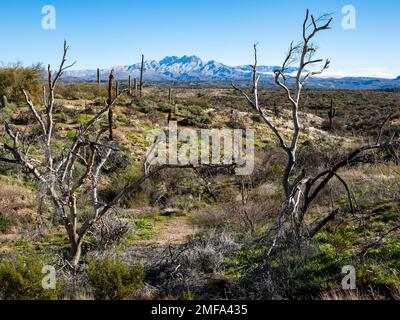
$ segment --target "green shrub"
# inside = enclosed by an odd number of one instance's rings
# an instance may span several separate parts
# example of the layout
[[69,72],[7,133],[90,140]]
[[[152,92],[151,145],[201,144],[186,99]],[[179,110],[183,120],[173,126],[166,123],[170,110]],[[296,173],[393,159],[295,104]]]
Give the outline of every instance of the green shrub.
[[[86,100],[90,100],[95,99],[98,93],[98,88],[97,84],[93,83],[73,83],[71,84],[60,84],[58,87],[58,97],[62,97],[69,100],[79,100],[83,99]],[[105,95],[105,86],[102,86],[100,94],[101,96]]]
[[42,287],[42,280],[46,274],[42,274],[43,263],[35,257],[24,257],[26,258],[19,257],[20,258],[7,260],[0,264],[0,298],[7,300],[55,300],[59,299],[61,288],[58,281],[56,290],[49,289],[47,290]]
[[192,106],[187,106],[179,109],[179,114],[185,118],[180,121],[179,120],[179,125],[186,126],[198,126],[202,127],[202,126],[211,124],[213,122],[214,116],[212,112],[204,110],[202,107],[195,105],[190,105]]
[[253,122],[258,123],[262,123],[263,121],[262,117],[261,116],[257,114],[253,114],[252,116],[251,114],[251,118]]
[[157,107],[153,101],[147,100],[141,100],[134,102],[132,105],[133,108],[140,112],[147,114],[157,109]]
[[10,102],[9,103],[8,101],[7,106],[3,107],[0,108],[0,119],[1,119],[10,123],[11,119],[15,118],[15,115],[18,114],[18,108],[17,104]]
[[139,264],[137,264],[132,267],[125,264],[118,258],[114,259],[110,258],[100,259],[94,258],[89,263],[87,273],[90,285],[91,285],[94,291],[95,300],[123,300],[132,297],[136,291],[142,287],[144,278],[144,268]]
[[158,104],[157,110],[161,112],[167,113],[173,110],[174,110],[174,106],[173,105],[169,103],[163,103],[165,102]]
[[[127,184],[137,180],[142,174],[142,169],[139,164],[133,163],[133,164],[119,170],[111,171],[110,178],[110,184],[100,190],[99,193],[100,198],[104,201],[107,202],[111,201]],[[119,205],[124,208],[132,208],[138,205],[144,206],[148,205],[148,200],[146,196],[143,192],[143,185],[136,192],[132,192],[124,196]]]
[[8,230],[8,228],[14,225],[14,222],[10,217],[2,216],[0,212],[0,231],[4,231],[3,232]]
[[17,103],[25,103],[25,99],[23,94],[20,88],[23,88],[28,91],[31,97],[34,101],[38,101],[41,97],[42,87],[42,80],[43,68],[41,64],[34,65],[31,67],[24,67],[17,63],[9,67],[5,68],[0,68],[0,98],[4,95],[8,98],[9,101]]
[[339,284],[342,277],[341,270],[344,265],[354,264],[351,259],[351,253],[347,251],[337,251],[332,245],[324,244],[317,247],[317,253],[313,256],[298,270],[294,274],[294,290],[296,295],[298,294],[309,297],[316,296],[320,293],[334,288]]

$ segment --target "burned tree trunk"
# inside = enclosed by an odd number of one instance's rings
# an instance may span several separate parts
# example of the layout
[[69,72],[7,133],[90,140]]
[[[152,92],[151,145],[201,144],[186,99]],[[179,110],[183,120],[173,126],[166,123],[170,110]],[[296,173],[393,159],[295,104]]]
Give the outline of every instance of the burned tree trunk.
[[[113,111],[111,107],[108,112],[108,122],[109,136],[109,140],[110,142],[114,140],[113,137]],[[108,104],[110,104],[112,100],[112,88],[114,76],[113,74],[114,70],[112,70],[109,77],[108,94]]]

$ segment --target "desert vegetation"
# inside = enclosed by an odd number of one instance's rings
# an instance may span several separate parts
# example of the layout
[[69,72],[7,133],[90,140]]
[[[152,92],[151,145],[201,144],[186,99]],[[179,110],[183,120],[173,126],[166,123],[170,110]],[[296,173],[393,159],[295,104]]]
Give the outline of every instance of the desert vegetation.
[[[147,83],[143,76],[143,56],[141,78],[133,83],[132,78],[116,82],[112,71],[106,82],[82,83],[62,82],[63,73],[74,64],[68,64],[69,46],[65,43],[59,69],[15,66],[0,69],[1,120],[0,141],[0,299],[376,299],[397,299],[400,295],[400,222],[399,115],[400,90],[363,91],[307,88],[307,79],[329,68],[329,60],[320,60],[314,40],[322,32],[329,33],[331,17],[315,17],[307,11],[301,30],[299,44],[292,43],[280,69],[275,70],[275,88],[266,88],[259,84],[256,44],[252,76],[248,84],[222,88],[211,87],[171,86]],[[155,128],[167,128],[170,121],[176,121],[180,127],[196,129],[251,128],[255,131],[255,168],[250,176],[236,176],[231,166],[166,165],[146,169],[147,151],[151,144],[145,137]],[[41,287],[43,265],[55,266],[58,285],[49,291]],[[343,266],[353,266],[356,271],[356,290],[343,290]],[[299,70],[294,76],[287,70],[294,66]]]

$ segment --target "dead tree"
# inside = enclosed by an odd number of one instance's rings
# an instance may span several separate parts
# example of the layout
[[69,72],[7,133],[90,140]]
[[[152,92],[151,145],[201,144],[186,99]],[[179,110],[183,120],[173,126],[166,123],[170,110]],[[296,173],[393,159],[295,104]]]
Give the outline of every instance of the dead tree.
[[[111,108],[109,108],[108,113],[108,122],[109,136],[109,140],[110,142],[113,141],[113,109]],[[112,91],[114,75],[113,76],[114,70],[112,69],[110,73],[108,87],[108,97],[107,102],[108,106],[113,100],[112,95]]]
[[[345,186],[352,207],[351,196],[346,182],[339,176],[338,171],[344,167],[357,163],[363,163],[371,161],[368,151],[385,150],[398,146],[399,141],[397,133],[383,142],[380,136],[377,143],[369,144],[358,148],[351,152],[340,161],[315,176],[309,176],[303,168],[298,168],[297,162],[299,138],[302,131],[301,122],[299,115],[299,108],[302,90],[307,80],[311,77],[325,71],[329,66],[330,60],[315,59],[316,47],[311,43],[319,32],[330,29],[330,25],[333,19],[322,16],[317,19],[307,11],[303,26],[303,39],[301,43],[295,46],[291,44],[287,55],[281,68],[275,71],[275,82],[285,93],[291,108],[291,119],[293,127],[289,141],[285,138],[279,129],[274,125],[269,116],[260,105],[258,97],[258,87],[259,77],[257,73],[257,45],[254,45],[255,61],[253,67],[253,86],[251,95],[247,94],[244,90],[232,84],[234,89],[241,93],[246,99],[250,105],[261,117],[265,123],[274,134],[280,147],[287,155],[286,166],[282,178],[282,186],[284,190],[285,198],[283,208],[277,216],[275,225],[264,238],[269,242],[270,246],[269,254],[279,241],[284,240],[297,246],[305,239],[311,238],[324,226],[336,216],[338,209],[334,210],[321,219],[307,225],[305,221],[305,215],[313,202],[330,181],[335,178]],[[288,73],[288,69],[297,60],[299,64],[295,77]],[[318,63],[323,63],[321,68],[316,71],[308,71]],[[290,85],[289,80],[294,80],[293,89]]]
[[[113,72],[109,75],[108,98],[105,106],[86,123],[81,125],[73,142],[62,150],[57,149],[54,143],[54,128],[53,114],[55,103],[55,91],[58,81],[65,71],[75,64],[66,65],[66,58],[69,48],[65,41],[63,58],[58,71],[53,75],[49,65],[48,70],[48,79],[47,90],[44,86],[43,92],[44,108],[35,106],[28,92],[22,89],[27,105],[35,120],[36,124],[39,128],[40,134],[35,141],[35,156],[31,151],[33,145],[28,145],[25,138],[19,130],[4,122],[6,141],[0,150],[0,161],[21,166],[37,180],[39,190],[51,201],[55,213],[62,221],[69,239],[70,245],[69,261],[72,266],[76,267],[80,261],[82,245],[89,230],[101,220],[123,198],[126,193],[137,190],[143,182],[157,173],[162,167],[143,174],[139,179],[128,184],[108,203],[104,203],[100,200],[98,192],[102,169],[107,162],[112,152],[117,151],[112,135],[112,122],[109,120],[109,137],[105,136],[108,128],[100,125],[107,112],[111,118],[114,105],[119,96],[112,97],[112,90]],[[79,197],[87,190],[91,193],[91,214],[81,223],[79,222],[80,210],[77,205]],[[77,169],[78,165],[84,167],[84,173]],[[38,155],[37,150],[43,154]],[[121,91],[120,95],[126,91]]]
[[[56,216],[60,218],[67,233],[70,244],[69,263],[74,267],[78,266],[81,256],[82,246],[89,231],[101,221],[121,200],[126,194],[137,191],[146,180],[152,178],[165,168],[181,168],[196,169],[191,165],[163,165],[149,169],[150,165],[145,166],[141,177],[128,183],[108,202],[103,202],[99,197],[99,188],[102,171],[112,152],[119,151],[113,140],[112,125],[112,111],[117,100],[127,90],[121,90],[117,96],[112,97],[113,79],[113,70],[111,71],[108,82],[108,98],[104,107],[85,123],[80,126],[72,143],[60,150],[55,142],[55,125],[53,119],[53,115],[55,103],[55,91],[58,81],[66,70],[76,64],[66,65],[66,58],[69,48],[64,41],[64,54],[58,71],[54,75],[48,65],[48,84],[43,89],[44,108],[35,106],[26,90],[22,89],[28,107],[39,129],[40,133],[32,144],[18,129],[3,121],[5,129],[3,133],[6,142],[0,148],[0,161],[20,166],[37,180],[39,192],[50,200]],[[91,213],[82,223],[81,210],[78,205],[80,197],[90,192],[90,201]],[[103,126],[107,113],[108,115],[108,126]],[[227,167],[234,169],[234,164]],[[31,152],[34,146],[35,154]]]

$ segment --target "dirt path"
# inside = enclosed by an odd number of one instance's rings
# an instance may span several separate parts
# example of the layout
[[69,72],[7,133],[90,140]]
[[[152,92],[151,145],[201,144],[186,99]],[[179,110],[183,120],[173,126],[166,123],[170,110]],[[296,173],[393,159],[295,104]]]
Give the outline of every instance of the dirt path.
[[189,237],[194,235],[198,232],[198,228],[192,223],[186,215],[182,217],[177,217],[173,219],[167,221],[161,222],[156,226],[155,231],[155,236],[152,242],[158,245],[173,244],[181,244],[187,241]]
[[137,246],[164,246],[169,244],[176,245],[182,244],[186,242],[190,236],[195,235],[198,231],[198,227],[193,224],[188,216],[182,216],[178,217],[175,217],[169,220],[162,221],[158,221],[154,226],[151,232],[155,235],[151,239],[147,240],[141,240],[137,242]]
[[135,244],[126,249],[125,253],[129,258],[131,260],[137,260],[142,261],[143,264],[149,266],[156,265],[165,258],[165,252],[170,245],[174,246],[183,244],[188,241],[189,237],[195,235],[200,229],[190,221],[190,217],[186,216],[181,217],[176,217],[163,221],[159,221],[155,224],[153,229],[151,230],[154,235],[149,239],[136,241]]

